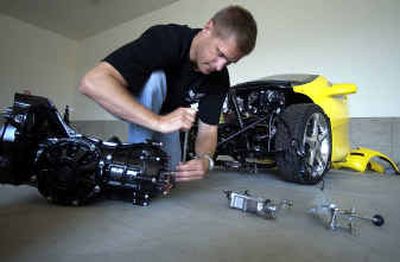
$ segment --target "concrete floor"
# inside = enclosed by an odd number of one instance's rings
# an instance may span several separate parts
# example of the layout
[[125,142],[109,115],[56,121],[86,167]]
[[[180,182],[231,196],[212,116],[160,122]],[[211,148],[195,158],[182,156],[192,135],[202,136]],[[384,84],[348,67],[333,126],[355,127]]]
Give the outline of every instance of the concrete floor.
[[[100,201],[85,207],[65,207],[48,204],[34,188],[24,186],[16,187],[5,185],[0,186],[0,261],[225,261],[381,261],[398,261],[400,254],[400,206],[399,201],[400,177],[391,175],[384,176],[373,173],[362,175],[348,171],[331,171],[326,177],[324,194],[316,186],[302,186],[281,181],[276,175],[274,169],[258,174],[239,174],[230,172],[214,171],[210,177],[204,180],[179,185],[169,196],[156,198],[149,207],[133,206],[127,202],[112,200]],[[333,199],[338,204],[346,208],[355,207],[362,215],[371,216],[376,213],[382,214],[386,220],[386,224],[379,228],[368,222],[359,223],[359,234],[352,235],[344,231],[331,232],[324,227],[321,222],[307,212],[316,200],[323,197]],[[294,202],[293,209],[282,212],[276,221],[269,221],[253,215],[228,208],[228,202],[223,193],[225,189],[236,190],[249,190],[257,195],[273,199],[291,198]]]

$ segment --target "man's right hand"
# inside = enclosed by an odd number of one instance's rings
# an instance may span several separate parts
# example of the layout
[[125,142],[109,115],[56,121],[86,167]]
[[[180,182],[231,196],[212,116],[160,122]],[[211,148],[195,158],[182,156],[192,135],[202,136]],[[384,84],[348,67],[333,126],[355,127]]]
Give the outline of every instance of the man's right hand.
[[181,107],[176,109],[172,112],[168,114],[160,116],[158,121],[159,131],[163,133],[167,133],[176,131],[180,130],[181,131],[185,131],[190,130],[191,126],[192,127],[196,117],[196,110],[191,108]]
[[138,102],[132,96],[128,89],[128,84],[119,72],[111,65],[105,62],[102,62],[86,74],[81,81],[79,91],[98,103],[108,111],[114,115],[129,122],[136,123],[147,128],[163,133],[167,133],[181,130],[185,131],[190,129],[195,121],[196,111],[190,108],[181,107],[166,115],[159,116],[146,108]]

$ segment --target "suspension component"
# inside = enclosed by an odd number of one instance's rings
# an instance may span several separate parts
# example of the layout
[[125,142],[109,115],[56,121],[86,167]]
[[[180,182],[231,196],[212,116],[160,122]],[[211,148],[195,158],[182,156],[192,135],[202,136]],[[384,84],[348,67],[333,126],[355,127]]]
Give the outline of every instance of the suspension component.
[[332,203],[327,203],[329,204],[324,204],[313,207],[310,209],[310,213],[312,214],[324,223],[329,230],[335,231],[341,229],[348,230],[351,234],[355,234],[357,232],[357,228],[355,223],[357,220],[370,221],[374,225],[378,227],[382,226],[385,222],[383,216],[379,214],[369,217],[362,216],[357,213],[354,208],[348,209],[343,209],[339,208],[336,204]]

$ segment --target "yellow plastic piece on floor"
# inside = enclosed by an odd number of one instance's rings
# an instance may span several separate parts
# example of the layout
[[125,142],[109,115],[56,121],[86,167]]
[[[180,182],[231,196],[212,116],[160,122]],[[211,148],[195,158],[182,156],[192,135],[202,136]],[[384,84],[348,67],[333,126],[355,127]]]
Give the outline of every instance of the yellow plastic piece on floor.
[[385,167],[380,163],[372,159],[377,158],[385,161],[389,163],[397,174],[400,174],[399,168],[394,161],[384,154],[375,150],[370,149],[362,147],[351,150],[347,155],[344,162],[337,162],[332,164],[332,167],[336,169],[343,168],[348,168],[363,173],[368,169],[378,173],[385,174]]

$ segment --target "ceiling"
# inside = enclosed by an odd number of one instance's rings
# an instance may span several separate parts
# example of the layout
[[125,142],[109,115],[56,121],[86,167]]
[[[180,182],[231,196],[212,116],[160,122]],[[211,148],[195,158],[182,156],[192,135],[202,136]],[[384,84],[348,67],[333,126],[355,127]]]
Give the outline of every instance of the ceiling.
[[179,0],[0,0],[0,13],[57,33],[74,40],[81,40],[89,36],[94,35],[145,14],[161,8]]

